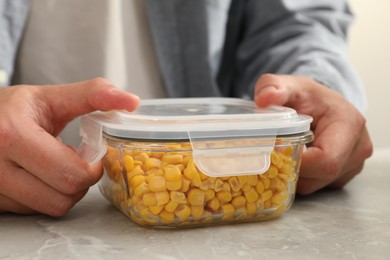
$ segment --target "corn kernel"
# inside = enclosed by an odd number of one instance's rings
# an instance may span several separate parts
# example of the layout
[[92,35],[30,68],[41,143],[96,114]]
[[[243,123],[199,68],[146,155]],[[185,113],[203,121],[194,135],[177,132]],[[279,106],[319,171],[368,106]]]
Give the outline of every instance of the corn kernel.
[[162,176],[155,176],[151,175],[146,177],[147,182],[149,185],[149,189],[154,192],[157,192],[166,191],[166,182],[164,177]]
[[181,189],[182,185],[182,181],[180,180],[176,181],[166,181],[166,186],[168,190],[173,191],[177,191]]
[[222,219],[225,220],[229,220],[233,218],[234,217],[235,209],[233,205],[229,203],[227,204],[222,205],[222,211],[223,215]]
[[209,190],[210,189],[210,185],[208,181],[207,180],[203,180],[205,181],[202,181],[201,186],[200,184],[199,188],[205,191]]
[[278,170],[275,166],[271,165],[267,171],[266,173],[268,177],[269,178],[271,179],[276,177],[278,174]]
[[143,175],[145,174],[141,166],[139,165],[138,165],[134,167],[132,171],[128,172],[127,173],[127,179],[130,180],[135,176],[139,175]]
[[258,194],[255,190],[256,189],[252,188],[248,191],[244,192],[245,197],[249,203],[253,203],[254,202],[258,199],[259,195]]
[[256,203],[247,203],[247,205],[246,206],[248,215],[251,216],[255,215],[257,211],[257,208]]
[[153,206],[157,204],[157,199],[156,201],[155,193],[151,193],[150,192],[143,194],[143,204],[146,206]]
[[289,175],[293,173],[294,172],[294,168],[291,165],[287,164],[283,164],[283,165],[280,169],[280,173]]
[[272,196],[271,201],[272,203],[276,204],[280,204],[288,198],[288,197],[287,193],[283,192],[279,192],[277,193],[276,193]]
[[174,218],[175,216],[173,212],[165,211],[167,210],[162,210],[159,215],[161,222],[165,224],[170,224],[174,222]]
[[178,203],[185,204],[187,203],[187,199],[185,194],[183,192],[175,191],[171,191],[170,194],[171,201],[174,201]]
[[265,202],[264,200],[264,207],[265,209],[270,208],[271,208],[272,204],[270,200],[266,200]]
[[141,183],[141,184],[137,186],[138,187],[134,190],[134,194],[139,197],[142,197],[144,193],[148,192],[149,190],[148,184],[144,182]]
[[182,179],[182,174],[179,168],[174,165],[166,165],[168,166],[164,167],[164,175],[166,180],[169,181],[173,182],[177,181],[181,181]]
[[232,194],[230,192],[226,191],[222,191],[224,190],[217,192],[217,194],[216,195],[221,204],[223,204],[231,201],[232,199]]
[[258,176],[256,175],[249,175],[248,177],[247,184],[252,185],[250,186],[255,186],[257,184],[258,180]]
[[265,188],[263,183],[264,182],[260,181],[256,184],[255,188],[257,192],[257,193],[262,194],[260,193],[264,192]]
[[161,212],[164,207],[164,205],[157,205],[153,206],[149,206],[149,210],[152,214],[157,215]]
[[162,160],[165,162],[169,163],[170,164],[179,164],[183,162],[183,155],[179,154],[168,154],[164,155]]
[[214,212],[215,212],[219,209],[220,205],[220,203],[218,199],[216,198],[215,198],[211,199],[211,200],[207,202],[207,208],[208,208]]
[[239,181],[240,188],[243,188],[245,184],[246,184],[248,179],[248,175],[244,175],[236,177],[238,178],[238,183]]
[[190,207],[184,204],[180,204],[176,209],[174,213],[175,213],[176,217],[178,217],[179,221],[183,222],[184,221],[191,215],[191,211]]
[[187,192],[189,190],[190,184],[191,183],[188,179],[184,178],[182,180],[182,186],[180,190],[182,192]]
[[272,151],[271,156],[271,163],[277,167],[280,167],[283,163],[279,155],[274,151]]
[[135,157],[134,159],[143,163],[149,158],[148,154],[144,152],[140,153],[139,155],[135,156]]
[[262,178],[259,180],[261,180],[263,184],[265,189],[268,189],[270,186],[270,179],[266,178]]
[[265,190],[261,195],[261,197],[263,201],[264,202],[268,200],[272,197],[273,193],[272,191],[268,189],[269,190]]
[[155,168],[160,168],[161,162],[159,159],[155,158],[147,158],[144,163],[145,169],[148,170]]
[[141,175],[137,175],[133,177],[130,182],[130,187],[133,189],[137,188],[141,183],[145,182],[145,176]]
[[125,167],[127,172],[129,172],[133,170],[134,168],[134,160],[132,156],[126,155],[124,157]]
[[164,191],[160,192],[156,192],[155,194],[157,205],[163,205],[169,202],[170,196],[168,191]]
[[194,218],[195,219],[197,220],[201,218],[204,212],[204,207],[199,205],[191,205],[191,214]]
[[237,209],[242,207],[245,206],[245,205],[247,201],[245,197],[243,196],[236,196],[238,197],[234,197],[231,202],[234,207],[235,208]]
[[172,200],[170,201],[165,205],[164,209],[169,212],[174,212],[179,204],[177,203],[179,202],[173,201]]
[[215,191],[211,189],[207,190],[205,192],[205,200],[206,202],[214,198],[215,196]]
[[240,188],[241,188],[237,177],[230,177],[228,180],[228,182],[230,186],[232,191],[236,192],[240,190]]
[[243,192],[247,192],[251,190],[252,188],[252,186],[248,184],[245,184],[243,188],[242,189]]
[[204,205],[205,199],[205,191],[204,191],[200,189],[192,188],[188,193],[188,202],[192,205]]
[[148,175],[161,176],[165,175],[164,174],[164,173],[162,169],[153,168],[149,170],[145,173]]
[[218,192],[223,190],[223,186],[224,182],[219,178],[217,178],[214,184],[214,189],[217,193]]

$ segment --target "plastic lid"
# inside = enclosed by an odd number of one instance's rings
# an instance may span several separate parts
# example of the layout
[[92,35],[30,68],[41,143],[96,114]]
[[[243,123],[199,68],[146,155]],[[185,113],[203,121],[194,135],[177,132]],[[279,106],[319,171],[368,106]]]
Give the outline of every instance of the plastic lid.
[[[271,106],[264,109],[257,108],[254,102],[242,99],[228,98],[181,98],[179,99],[157,99],[143,100],[139,108],[134,112],[117,111],[105,112],[96,112],[83,117],[80,132],[84,142],[95,151],[89,154],[98,153],[102,132],[119,138],[169,141],[190,140],[193,148],[194,159],[198,167],[207,174],[214,176],[222,174],[220,168],[224,161],[239,158],[247,163],[240,164],[228,174],[223,169],[224,175],[249,174],[255,171],[258,173],[267,170],[269,166],[269,155],[273,149],[276,136],[280,136],[303,133],[310,130],[311,117],[297,114],[295,110],[287,107]],[[232,140],[222,147],[219,144],[217,148],[209,144],[217,140]],[[238,141],[249,138],[256,141],[243,143]]]

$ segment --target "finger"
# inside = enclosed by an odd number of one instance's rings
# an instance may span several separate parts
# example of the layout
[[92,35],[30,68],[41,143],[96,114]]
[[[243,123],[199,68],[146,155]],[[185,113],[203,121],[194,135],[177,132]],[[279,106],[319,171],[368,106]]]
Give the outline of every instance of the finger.
[[51,121],[45,121],[40,125],[55,136],[63,129],[55,126],[59,126],[58,125],[62,127],[71,120],[78,116],[98,110],[106,111],[111,110],[123,110],[134,111],[139,105],[140,101],[139,97],[133,94],[119,90],[106,80],[101,78],[72,84],[57,86],[46,86],[40,88],[40,94],[47,105],[43,108],[47,110],[47,114],[52,114]]
[[14,148],[9,150],[9,154],[10,160],[38,178],[38,179],[52,187],[61,193],[68,194],[74,194],[80,191],[84,190],[93,185],[99,180],[102,174],[102,167],[100,162],[96,164],[92,165],[81,159],[75,151],[62,143],[42,129],[32,129],[26,133],[18,134],[18,138],[14,138]]
[[41,212],[53,216],[62,216],[68,212],[86,193],[88,189],[86,189],[72,195],[66,195],[59,192],[41,181],[33,175],[21,168],[16,166],[13,166],[4,168],[1,174],[1,191],[3,195],[25,207],[37,212]]
[[348,172],[347,172],[338,179],[330,184],[329,183],[331,182],[318,178],[308,178],[301,176],[299,178],[297,186],[297,193],[301,195],[307,195],[315,192],[326,187],[335,189],[337,188],[341,188],[344,186],[358,174],[362,170],[363,166],[363,164],[359,164],[357,167]]
[[0,195],[0,213],[9,212],[20,214],[36,214],[37,212],[21,204],[16,202],[5,196],[1,194]]

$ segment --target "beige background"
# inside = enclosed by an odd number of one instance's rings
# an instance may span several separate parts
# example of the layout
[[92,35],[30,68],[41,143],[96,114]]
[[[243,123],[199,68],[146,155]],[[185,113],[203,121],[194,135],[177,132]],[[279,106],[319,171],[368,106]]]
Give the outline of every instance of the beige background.
[[356,20],[350,32],[350,51],[351,59],[355,66],[365,86],[369,104],[367,114],[367,123],[375,148],[379,148],[390,147],[390,28],[390,1],[386,0],[374,0],[370,1],[364,0],[350,0],[351,7],[356,16]]

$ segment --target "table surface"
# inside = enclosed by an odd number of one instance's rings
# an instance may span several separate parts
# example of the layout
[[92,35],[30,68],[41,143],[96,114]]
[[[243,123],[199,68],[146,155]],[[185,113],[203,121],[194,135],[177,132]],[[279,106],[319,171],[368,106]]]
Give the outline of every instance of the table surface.
[[124,257],[134,259],[316,259],[389,259],[390,255],[390,149],[376,150],[373,157],[369,159],[363,172],[359,175],[342,190],[323,191],[307,197],[297,197],[291,209],[277,219],[263,222],[185,229],[157,230],[144,228],[132,222],[103,198],[96,186],[92,187],[88,194],[64,217],[56,219],[41,215],[31,216],[22,216],[10,214],[0,215],[0,259],[116,259]]

